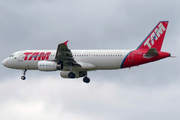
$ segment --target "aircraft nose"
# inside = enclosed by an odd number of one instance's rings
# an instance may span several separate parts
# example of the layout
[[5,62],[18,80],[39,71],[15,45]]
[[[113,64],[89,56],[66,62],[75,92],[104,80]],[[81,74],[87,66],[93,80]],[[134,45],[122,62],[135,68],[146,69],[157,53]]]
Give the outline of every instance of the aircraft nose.
[[1,63],[6,67],[8,67],[8,60],[6,59]]

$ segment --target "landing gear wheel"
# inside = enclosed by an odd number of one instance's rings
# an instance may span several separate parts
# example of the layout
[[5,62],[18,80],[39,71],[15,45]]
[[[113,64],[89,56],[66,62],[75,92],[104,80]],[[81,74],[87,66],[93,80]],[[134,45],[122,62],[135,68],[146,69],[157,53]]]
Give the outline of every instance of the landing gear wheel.
[[83,80],[83,82],[88,83],[90,82],[90,79],[88,77],[84,77]]
[[69,78],[75,78],[75,74],[72,72],[71,71],[68,75]]
[[25,76],[21,76],[21,79],[24,80],[27,78]]

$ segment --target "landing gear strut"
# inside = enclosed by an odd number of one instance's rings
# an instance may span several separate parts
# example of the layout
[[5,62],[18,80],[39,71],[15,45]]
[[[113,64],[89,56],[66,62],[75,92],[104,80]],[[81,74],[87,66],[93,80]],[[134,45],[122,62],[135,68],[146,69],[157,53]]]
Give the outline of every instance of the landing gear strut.
[[27,78],[25,76],[27,69],[23,69],[23,76],[21,76],[21,79],[24,80]]

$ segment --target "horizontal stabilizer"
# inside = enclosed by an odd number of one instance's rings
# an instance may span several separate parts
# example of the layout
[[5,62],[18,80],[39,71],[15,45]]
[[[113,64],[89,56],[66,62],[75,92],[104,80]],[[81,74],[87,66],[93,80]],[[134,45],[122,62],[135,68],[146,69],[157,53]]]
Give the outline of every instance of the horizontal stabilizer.
[[159,54],[156,48],[151,48],[146,52],[148,53],[144,54],[144,57],[147,58],[151,58],[159,55]]

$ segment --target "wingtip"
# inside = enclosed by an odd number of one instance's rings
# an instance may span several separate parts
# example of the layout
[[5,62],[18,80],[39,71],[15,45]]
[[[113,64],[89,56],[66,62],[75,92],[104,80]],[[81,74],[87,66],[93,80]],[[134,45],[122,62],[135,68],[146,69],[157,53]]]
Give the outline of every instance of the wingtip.
[[67,44],[69,40],[68,39],[67,41],[63,43],[67,46]]

